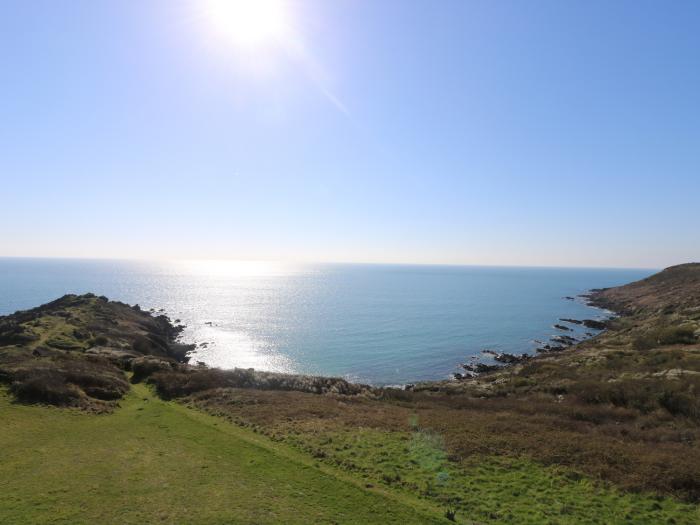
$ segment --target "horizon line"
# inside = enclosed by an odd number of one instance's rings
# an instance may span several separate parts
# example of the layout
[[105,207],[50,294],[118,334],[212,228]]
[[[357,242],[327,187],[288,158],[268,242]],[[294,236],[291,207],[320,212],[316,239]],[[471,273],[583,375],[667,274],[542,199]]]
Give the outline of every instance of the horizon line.
[[310,264],[386,266],[466,267],[485,268],[527,268],[560,269],[639,270],[659,271],[669,267],[688,263],[683,261],[669,266],[657,267],[638,266],[576,265],[482,263],[418,262],[360,261],[334,260],[322,260],[271,258],[221,257],[183,257],[161,258],[128,257],[70,256],[34,256],[0,255],[0,259],[62,260],[67,261],[115,261],[152,263],[177,262],[214,261],[249,262],[292,264]]

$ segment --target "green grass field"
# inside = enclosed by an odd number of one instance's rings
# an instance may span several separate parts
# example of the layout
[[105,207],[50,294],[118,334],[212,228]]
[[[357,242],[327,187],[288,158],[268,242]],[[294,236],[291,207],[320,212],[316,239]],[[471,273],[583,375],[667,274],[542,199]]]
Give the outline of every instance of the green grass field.
[[580,524],[615,524],[620,523],[649,524],[700,524],[700,512],[697,506],[683,503],[670,498],[659,498],[646,494],[624,493],[611,487],[605,487],[564,468],[546,467],[529,460],[494,456],[477,456],[460,465],[448,460],[441,438],[431,432],[418,431],[411,433],[385,432],[368,429],[356,431],[334,431],[292,436],[289,441],[330,463],[340,465],[375,482],[420,495],[427,500],[447,502],[457,511],[458,520],[467,519],[477,523]]
[[143,386],[136,384],[118,411],[108,415],[90,415],[78,411],[14,404],[5,393],[0,398],[0,524],[81,523],[182,523],[195,524],[250,523],[445,523],[441,510],[401,494],[393,494],[381,488],[370,489],[336,469],[315,463],[290,448],[205,414],[157,399]]

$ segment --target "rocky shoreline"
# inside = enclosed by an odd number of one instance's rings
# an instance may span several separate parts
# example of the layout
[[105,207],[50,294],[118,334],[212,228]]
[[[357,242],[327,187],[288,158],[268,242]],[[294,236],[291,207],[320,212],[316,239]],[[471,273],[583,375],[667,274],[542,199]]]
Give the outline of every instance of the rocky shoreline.
[[[482,349],[479,354],[470,356],[468,361],[459,365],[462,371],[453,373],[452,380],[459,381],[472,379],[481,375],[501,370],[506,367],[522,363],[543,355],[555,354],[570,349],[583,342],[592,339],[601,333],[608,327],[608,323],[616,314],[612,309],[610,303],[599,299],[600,294],[607,289],[592,289],[587,292],[576,297],[566,296],[562,299],[573,301],[577,299],[585,300],[585,305],[607,311],[609,314],[606,320],[586,319],[560,318],[551,327],[563,333],[550,336],[549,341],[533,340],[538,345],[533,352],[523,352],[519,354],[500,352],[490,349]],[[596,333],[589,331],[583,333],[583,337],[575,337],[567,333],[573,332],[573,327],[584,327],[598,332]],[[484,356],[495,363],[481,361]],[[432,382],[424,382],[425,386]]]

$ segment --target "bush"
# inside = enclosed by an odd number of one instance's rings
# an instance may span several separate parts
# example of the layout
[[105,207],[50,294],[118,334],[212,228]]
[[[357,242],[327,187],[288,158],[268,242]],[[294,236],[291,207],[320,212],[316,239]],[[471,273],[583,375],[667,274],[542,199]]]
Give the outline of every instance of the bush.
[[692,418],[698,418],[700,415],[700,402],[697,396],[687,392],[679,391],[671,391],[667,390],[662,393],[659,400],[660,405],[674,415],[681,415]]
[[700,418],[700,400],[697,393],[700,388],[700,378],[687,376],[674,379],[649,379],[628,379],[611,382],[582,381],[572,386],[571,390],[582,402],[600,404],[608,403],[618,407],[624,407],[638,410],[643,413],[648,413],[661,408],[666,410],[673,415],[680,415],[692,418]]
[[76,360],[66,369],[61,371],[64,375],[66,382],[80,387],[88,396],[103,400],[115,400],[121,398],[129,389],[128,383],[121,372],[109,366],[105,366],[104,362],[91,362],[87,361],[81,362]]
[[662,330],[661,331],[658,339],[660,343],[664,345],[679,344],[693,344],[697,340],[694,334],[694,328],[687,326],[677,326],[675,327],[669,327]]
[[132,346],[133,350],[139,353],[144,354],[150,354],[153,348],[152,342],[145,336],[140,335],[133,339]]
[[123,372],[106,359],[78,354],[69,354],[56,351],[44,357],[31,357],[23,361],[18,361],[12,366],[4,369],[4,379],[11,383],[10,389],[19,401],[33,403],[45,403],[62,406],[66,405],[95,406],[93,400],[112,401],[120,398],[129,390],[129,385]]
[[99,335],[92,340],[92,345],[95,346],[106,346],[109,342],[108,338],[103,335]]
[[166,359],[148,356],[131,359],[131,369],[133,373],[132,380],[133,383],[138,383],[150,377],[155,373],[161,371],[170,371],[176,365]]
[[246,371],[238,369],[226,372],[216,369],[204,369],[200,370],[160,370],[150,376],[149,383],[156,385],[157,394],[166,399],[170,399],[187,396],[194,393],[218,388],[233,387],[247,384]]
[[200,368],[189,368],[185,367],[172,370],[160,370],[150,376],[149,383],[154,384],[160,396],[167,398],[183,397],[194,393],[217,388],[247,388],[263,390],[274,390],[297,391],[318,394],[327,393],[345,395],[356,395],[371,390],[369,386],[349,383],[343,379],[275,373],[236,368],[232,370],[227,370]]
[[694,333],[694,327],[687,326],[680,326],[670,326],[656,329],[634,339],[632,343],[634,349],[639,350],[648,350],[658,346],[680,344],[693,344],[697,342],[697,338]]
[[31,370],[24,373],[22,378],[12,383],[10,390],[20,401],[30,403],[47,403],[55,405],[68,405],[72,403],[81,396],[79,392],[74,386],[68,384],[63,375],[54,370],[41,369],[37,370]]

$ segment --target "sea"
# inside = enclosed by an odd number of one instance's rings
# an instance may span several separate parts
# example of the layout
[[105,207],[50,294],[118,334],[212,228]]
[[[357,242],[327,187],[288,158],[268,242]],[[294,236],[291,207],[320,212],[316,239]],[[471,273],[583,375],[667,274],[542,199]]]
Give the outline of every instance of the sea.
[[[540,343],[561,332],[553,327],[560,318],[603,319],[611,313],[588,306],[580,295],[593,288],[616,286],[646,277],[657,270],[615,269],[348,264],[306,264],[263,261],[200,260],[192,261],[154,261],[0,258],[0,316],[33,307],[69,293],[93,293],[168,315],[174,321],[185,325],[181,340],[197,345],[191,360],[222,368],[240,367],[283,372],[338,376],[375,385],[401,385],[418,381],[447,379],[470,359],[490,360],[483,350],[512,353],[534,353]],[[573,336],[582,337],[591,330],[573,325]]]

